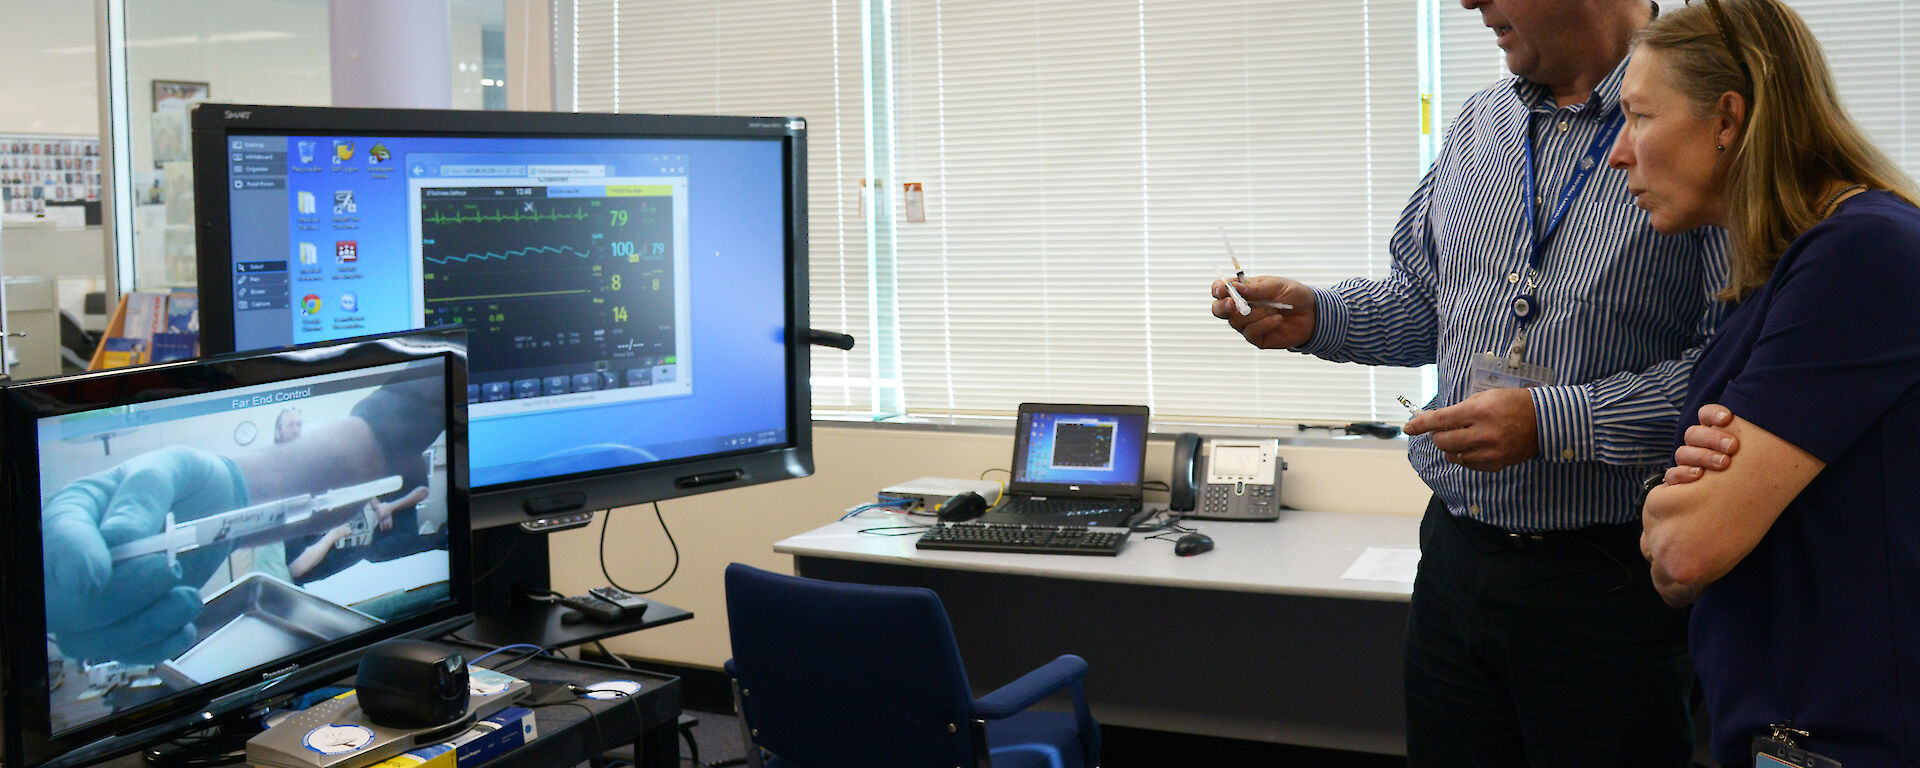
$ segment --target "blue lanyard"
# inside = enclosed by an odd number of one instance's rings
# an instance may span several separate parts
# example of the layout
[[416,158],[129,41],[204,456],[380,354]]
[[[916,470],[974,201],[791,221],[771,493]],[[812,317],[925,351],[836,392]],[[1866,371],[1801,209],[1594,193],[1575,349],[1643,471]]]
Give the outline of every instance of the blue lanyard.
[[1550,215],[1538,237],[1533,236],[1537,193],[1534,143],[1531,134],[1524,140],[1526,193],[1525,206],[1524,233],[1532,241],[1525,284],[1510,306],[1522,333],[1526,324],[1539,313],[1540,303],[1531,293],[1546,251],[1571,205],[1600,165],[1604,163],[1606,154],[1624,123],[1624,112],[1617,112],[1598,132],[1570,175]]

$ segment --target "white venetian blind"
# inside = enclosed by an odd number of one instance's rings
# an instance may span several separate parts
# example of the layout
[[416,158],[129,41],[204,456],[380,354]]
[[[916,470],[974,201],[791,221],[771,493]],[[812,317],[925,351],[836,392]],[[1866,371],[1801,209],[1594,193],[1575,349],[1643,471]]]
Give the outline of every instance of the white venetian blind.
[[1842,94],[1842,102],[1855,120],[1875,143],[1912,176],[1920,176],[1920,5],[1908,0],[1796,0],[1789,5],[1802,16],[1821,43]]
[[[1911,175],[1920,175],[1920,5],[1910,0],[1793,0],[1787,4],[1804,19],[1822,45],[1851,116],[1876,143]],[[1436,1],[1441,41],[1442,110],[1450,122],[1464,98],[1507,74],[1501,51],[1495,46],[1493,33],[1482,25],[1478,11],[1463,11],[1453,0]],[[1666,0],[1660,5],[1669,11],[1686,6],[1684,0]]]
[[[737,0],[709,1],[575,0],[574,75],[577,110],[627,113],[798,116],[808,120],[809,273],[811,325],[823,329],[849,332],[867,344],[875,331],[869,320],[865,229],[852,213],[862,172],[861,9],[855,0]],[[845,382],[867,378],[864,356],[817,348],[811,362],[815,381]],[[869,387],[842,384],[814,387],[816,407],[865,409],[872,393]]]
[[1438,100],[1436,127],[1450,126],[1468,97],[1510,74],[1505,64],[1503,51],[1497,46],[1495,33],[1483,24],[1479,10],[1464,10],[1456,0],[1421,0],[1434,4],[1434,16],[1439,31]]
[[927,221],[899,224],[898,249],[903,374],[909,412],[1009,412],[1022,400],[1147,403],[1157,415],[1227,421],[1403,419],[1393,395],[1420,393],[1419,370],[1371,368],[1252,348],[1208,312],[1207,286],[1228,262],[1221,227],[1251,274],[1281,274],[1324,286],[1350,276],[1384,276],[1388,235],[1421,171],[1416,7],[1402,2],[1278,3],[1267,0],[1142,0],[1138,2],[1035,2],[1031,0],[893,0],[898,180],[926,185]]

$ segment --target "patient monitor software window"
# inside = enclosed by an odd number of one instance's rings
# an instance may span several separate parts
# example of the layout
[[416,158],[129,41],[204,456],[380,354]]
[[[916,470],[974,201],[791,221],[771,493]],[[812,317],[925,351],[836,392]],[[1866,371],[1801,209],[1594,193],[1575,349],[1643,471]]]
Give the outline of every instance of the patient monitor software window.
[[478,157],[425,154],[408,158],[414,313],[426,323],[467,325],[474,361],[512,361],[511,367],[476,367],[472,380],[476,416],[690,394],[693,368],[689,340],[685,157],[622,157],[513,155]]
[[619,151],[608,141],[547,141],[386,137],[235,137],[233,208],[239,222],[234,235],[236,341],[241,349],[281,346],[438,324],[461,324],[469,330],[472,367],[468,397],[475,418],[687,395],[694,390],[688,202],[691,158],[686,154]]

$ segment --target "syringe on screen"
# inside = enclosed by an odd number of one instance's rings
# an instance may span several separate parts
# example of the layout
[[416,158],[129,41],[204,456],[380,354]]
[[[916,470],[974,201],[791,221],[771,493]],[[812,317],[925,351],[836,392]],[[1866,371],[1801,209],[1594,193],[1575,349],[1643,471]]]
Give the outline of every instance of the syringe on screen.
[[365,502],[400,489],[403,482],[401,476],[395,475],[318,494],[300,494],[187,521],[176,521],[169,512],[163,532],[113,546],[108,552],[112,560],[118,562],[150,554],[167,553],[169,558],[204,547],[226,544],[244,548],[304,535],[323,533],[329,529],[350,522],[355,514],[366,515]]

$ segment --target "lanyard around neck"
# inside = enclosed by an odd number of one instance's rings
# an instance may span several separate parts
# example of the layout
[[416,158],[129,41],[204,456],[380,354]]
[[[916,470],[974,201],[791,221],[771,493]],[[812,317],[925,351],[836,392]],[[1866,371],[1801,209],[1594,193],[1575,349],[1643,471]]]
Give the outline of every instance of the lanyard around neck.
[[1624,122],[1624,112],[1617,113],[1603,124],[1567,179],[1547,221],[1536,237],[1534,222],[1538,205],[1534,142],[1530,129],[1524,140],[1526,196],[1523,206],[1525,210],[1523,234],[1530,244],[1527,272],[1519,294],[1512,299],[1510,309],[1516,324],[1515,334],[1509,347],[1507,361],[1510,366],[1518,366],[1524,361],[1528,324],[1541,313],[1542,307],[1538,298],[1534,295],[1545,253],[1570,207],[1600,165]]
[[1605,156],[1624,123],[1624,113],[1617,113],[1603,124],[1567,179],[1549,216],[1538,235],[1534,234],[1537,203],[1536,166],[1534,143],[1531,135],[1524,140],[1525,156],[1524,176],[1526,185],[1524,232],[1530,243],[1526,283],[1522,288],[1523,293],[1513,301],[1513,314],[1522,327],[1538,314],[1538,301],[1532,295],[1546,251],[1571,206],[1599,166],[1604,163]]

